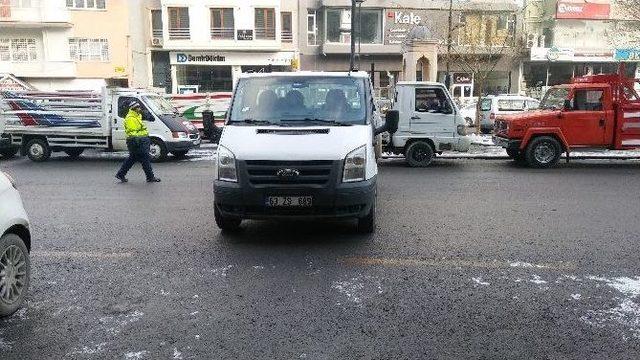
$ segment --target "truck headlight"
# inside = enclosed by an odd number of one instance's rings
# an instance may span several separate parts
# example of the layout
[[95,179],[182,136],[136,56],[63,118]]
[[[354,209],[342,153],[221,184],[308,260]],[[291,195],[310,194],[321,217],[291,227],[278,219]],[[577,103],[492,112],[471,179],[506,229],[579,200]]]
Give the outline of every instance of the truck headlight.
[[364,145],[352,151],[346,156],[344,161],[343,178],[343,182],[351,182],[364,181],[366,176],[366,162],[367,158],[366,145]]
[[219,181],[237,182],[236,160],[234,154],[228,149],[223,146],[218,146],[217,153],[217,176]]

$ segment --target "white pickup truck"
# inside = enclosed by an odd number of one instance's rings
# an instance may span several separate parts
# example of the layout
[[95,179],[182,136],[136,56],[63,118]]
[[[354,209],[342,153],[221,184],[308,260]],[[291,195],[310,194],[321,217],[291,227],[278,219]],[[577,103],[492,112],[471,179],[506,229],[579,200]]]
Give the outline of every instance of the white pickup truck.
[[37,162],[46,161],[55,150],[65,152],[71,157],[78,157],[85,149],[92,148],[108,151],[123,151],[127,150],[124,121],[131,100],[137,99],[143,106],[143,118],[149,131],[151,140],[150,154],[153,161],[164,161],[169,153],[181,158],[191,149],[200,145],[201,139],[196,127],[177,113],[167,100],[155,93],[137,89],[119,88],[104,88],[102,92],[18,92],[6,91],[0,92],[0,129],[3,129],[2,139],[14,148],[19,148],[22,154]]
[[397,132],[388,136],[383,139],[383,150],[396,154],[404,155],[408,164],[413,167],[422,167],[430,165],[436,155],[446,151],[468,152],[472,140],[466,135],[466,128],[464,120],[446,88],[443,84],[434,82],[398,82],[395,87],[392,109],[386,114],[393,113],[400,118]]

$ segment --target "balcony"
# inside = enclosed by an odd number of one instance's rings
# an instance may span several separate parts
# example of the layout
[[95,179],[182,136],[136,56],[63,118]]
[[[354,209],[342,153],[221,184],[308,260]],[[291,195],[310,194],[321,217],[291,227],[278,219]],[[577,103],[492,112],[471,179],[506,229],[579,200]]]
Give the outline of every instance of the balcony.
[[76,65],[74,61],[64,61],[45,61],[23,62],[0,62],[0,73],[9,73],[19,77],[35,77],[58,78],[76,77]]
[[276,36],[276,32],[275,28],[256,28],[255,31],[255,39],[258,40],[275,40]]
[[189,40],[190,38],[190,28],[169,28],[168,31],[170,40]]
[[213,39],[217,39],[234,40],[235,36],[234,35],[234,28],[222,28],[218,27],[216,28],[212,28],[210,29],[211,33],[211,38]]
[[293,41],[293,34],[291,30],[282,30],[281,33],[281,41],[284,43],[292,43]]
[[25,28],[64,27],[71,27],[69,12],[66,7],[53,7],[44,2],[43,5],[32,7],[20,7],[0,5],[0,27]]

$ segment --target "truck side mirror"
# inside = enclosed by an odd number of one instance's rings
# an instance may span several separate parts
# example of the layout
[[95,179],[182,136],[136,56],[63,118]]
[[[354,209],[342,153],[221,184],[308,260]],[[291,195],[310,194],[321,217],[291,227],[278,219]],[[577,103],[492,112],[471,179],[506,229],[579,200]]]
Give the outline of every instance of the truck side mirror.
[[375,129],[375,135],[378,135],[384,132],[388,132],[389,134],[393,134],[398,131],[399,117],[399,110],[388,110],[385,116],[385,123],[382,127]]

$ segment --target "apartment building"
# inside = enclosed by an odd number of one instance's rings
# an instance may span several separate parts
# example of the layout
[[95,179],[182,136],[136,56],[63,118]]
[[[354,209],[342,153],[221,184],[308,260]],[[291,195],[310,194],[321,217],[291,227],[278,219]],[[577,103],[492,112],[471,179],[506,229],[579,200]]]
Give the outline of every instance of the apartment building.
[[585,1],[581,0],[528,0],[524,10],[525,38],[528,55],[523,65],[524,77],[524,85],[532,95],[539,95],[549,86],[568,82],[572,77],[580,75],[616,72],[620,61],[628,62],[627,69],[631,75],[638,67],[637,63],[640,59],[640,24],[617,3],[606,0]]
[[[520,45],[517,41],[516,33],[519,28],[519,8],[514,2],[503,0],[475,0],[462,2],[454,1],[452,15],[452,40],[451,53],[447,54],[449,2],[439,0],[426,2],[419,0],[390,1],[386,0],[368,0],[360,4],[355,16],[357,39],[358,64],[360,69],[370,72],[376,88],[383,90],[393,81],[404,79],[427,79],[427,74],[422,72],[423,66],[418,66],[416,76],[403,73],[407,68],[402,55],[407,44],[416,39],[416,34],[437,44],[437,79],[428,79],[445,82],[447,58],[449,59],[450,75],[453,90],[457,96],[470,96],[481,93],[518,92],[520,83]],[[351,0],[298,0],[300,16],[298,23],[301,33],[299,45],[301,66],[303,70],[345,71],[349,68],[351,13]],[[483,89],[476,88],[474,79],[483,76]]]
[[125,0],[1,0],[0,5],[0,74],[9,74],[13,77],[38,89],[48,90],[69,89],[98,89],[106,84],[126,86],[128,82],[129,71],[128,26],[127,16],[129,2]]
[[[147,19],[145,33],[148,58],[148,85],[164,89],[168,92],[179,93],[222,91],[231,91],[238,76],[243,72],[288,71],[297,68],[298,57],[297,52],[297,4],[293,1],[267,0],[162,0],[145,2],[142,9]],[[134,63],[138,69],[143,60],[134,58]]]

